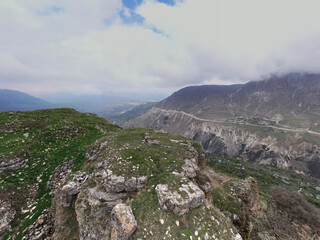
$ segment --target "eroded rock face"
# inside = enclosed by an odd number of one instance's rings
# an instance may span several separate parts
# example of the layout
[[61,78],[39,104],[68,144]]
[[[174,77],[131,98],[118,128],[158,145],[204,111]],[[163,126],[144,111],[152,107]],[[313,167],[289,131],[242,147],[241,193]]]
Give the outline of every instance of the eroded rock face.
[[137,227],[137,223],[130,207],[125,204],[117,204],[113,209],[111,213],[112,231],[111,236],[111,240],[126,240],[131,238],[133,234]]
[[183,184],[176,190],[170,190],[168,184],[160,184],[156,186],[156,191],[159,203],[162,209],[167,210],[171,210],[175,214],[182,215],[189,211],[191,208],[195,208],[199,206],[203,203],[205,199],[205,195],[203,191],[196,185],[192,182],[188,182],[187,184]]
[[135,177],[127,178],[124,176],[119,176],[115,174],[114,174],[109,169],[109,175],[106,171],[102,171],[106,173],[107,174],[101,173],[107,176],[105,180],[106,186],[107,186],[109,191],[112,192],[118,193],[123,192],[133,192],[137,191],[141,189],[145,186],[147,180],[146,176]]
[[80,240],[96,240],[109,239],[111,226],[110,221],[110,213],[117,204],[122,202],[122,199],[126,197],[126,193],[113,193],[107,192],[104,186],[99,185],[92,188],[86,188],[79,194],[75,204],[76,215],[79,226],[79,234]]
[[189,178],[195,178],[197,176],[197,172],[201,171],[200,170],[197,164],[196,159],[190,159],[192,160],[187,159],[186,158],[185,163],[186,164],[182,165],[183,172],[184,170],[184,175]]
[[27,164],[28,160],[29,159],[12,158],[14,159],[6,160],[2,160],[2,162],[0,158],[0,172],[7,171],[13,171],[19,169],[23,167]]
[[15,212],[12,208],[11,210],[11,205],[4,201],[0,200],[0,239],[2,239],[11,229],[10,222],[14,219],[15,213]]
[[250,177],[247,178],[243,180],[239,180],[233,181],[230,184],[231,188],[230,190],[232,195],[242,200],[242,204],[243,210],[246,214],[248,214],[252,216],[256,216],[258,213],[260,208],[259,197],[259,193],[258,189],[257,182],[254,178]]
[[65,180],[68,174],[70,173],[73,166],[73,161],[71,160],[72,161],[65,162],[58,166],[55,170],[54,174],[51,176],[49,181],[47,185],[51,190],[51,193],[55,193],[53,192],[60,188],[61,185]]
[[[193,139],[199,142],[205,151],[218,155],[226,155],[230,157],[240,157],[248,161],[265,164],[273,164],[280,168],[288,170],[289,169],[302,173],[306,173],[320,178],[320,175],[319,167],[320,155],[319,145],[305,142],[301,133],[292,133],[283,141],[279,142],[277,138],[269,136],[263,137],[257,133],[252,132],[236,126],[226,126],[214,121],[199,118],[185,112],[153,107],[148,112],[129,122],[125,127],[140,127],[153,128],[175,134],[179,134]],[[168,118],[168,121],[164,122],[163,118]]]

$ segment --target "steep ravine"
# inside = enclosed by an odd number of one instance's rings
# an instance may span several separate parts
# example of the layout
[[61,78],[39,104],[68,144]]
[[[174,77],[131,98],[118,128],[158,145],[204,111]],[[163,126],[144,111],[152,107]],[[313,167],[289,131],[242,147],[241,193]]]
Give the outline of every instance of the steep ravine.
[[160,129],[170,133],[180,134],[193,139],[197,141],[201,144],[205,151],[219,155],[225,155],[231,157],[239,157],[249,161],[264,164],[272,164],[287,170],[292,170],[299,173],[304,173],[320,177],[320,150],[319,146],[305,141],[302,133],[287,132],[275,129],[261,127],[258,132],[256,129],[251,130],[245,125],[237,125],[221,121],[219,122],[207,121],[182,112],[160,109],[154,107],[146,113],[128,123],[125,127],[142,127]]

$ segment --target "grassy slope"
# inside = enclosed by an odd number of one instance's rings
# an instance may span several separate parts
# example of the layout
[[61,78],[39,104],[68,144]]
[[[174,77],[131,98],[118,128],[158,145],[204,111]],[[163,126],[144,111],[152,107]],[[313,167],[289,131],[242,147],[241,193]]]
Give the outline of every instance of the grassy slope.
[[[29,226],[42,214],[44,210],[51,206],[52,198],[47,184],[56,167],[65,161],[73,160],[74,164],[73,171],[81,170],[90,172],[95,170],[93,166],[99,159],[90,163],[85,161],[85,153],[95,149],[96,145],[106,140],[108,143],[99,160],[108,159],[108,168],[119,174],[127,176],[149,175],[146,188],[138,194],[129,195],[127,202],[132,208],[138,222],[139,227],[134,237],[135,239],[147,236],[156,239],[179,239],[192,236],[202,238],[206,235],[215,236],[225,239],[231,239],[231,229],[235,230],[230,221],[215,208],[208,208],[204,206],[194,209],[181,218],[168,211],[160,210],[155,191],[155,186],[160,183],[168,183],[171,188],[177,188],[183,179],[171,173],[175,171],[180,171],[185,159],[193,155],[188,151],[191,143],[197,150],[199,146],[191,140],[180,136],[161,133],[148,129],[133,129],[123,130],[103,119],[92,115],[82,114],[70,109],[58,109],[29,112],[8,112],[0,113],[0,151],[2,162],[17,157],[28,159],[27,165],[19,170],[0,173],[0,197],[13,204],[17,212],[16,218],[12,223],[12,230],[4,239],[22,239],[24,230]],[[153,140],[157,140],[159,144],[149,144],[144,142],[146,134]],[[33,209],[26,213],[21,214],[21,209]],[[164,220],[164,225],[160,224],[160,218]],[[178,221],[179,227],[175,226]]]
[[[123,130],[103,119],[95,116],[82,114],[70,109],[58,109],[29,112],[8,112],[0,113],[0,152],[2,160],[20,157],[29,159],[27,166],[16,171],[0,173],[0,198],[6,199],[15,205],[17,215],[15,220],[12,224],[14,230],[10,234],[18,235],[15,239],[22,239],[22,231],[36,220],[43,210],[50,206],[52,198],[47,187],[47,182],[57,166],[66,161],[74,160],[74,171],[78,170],[93,171],[92,166],[98,161],[108,159],[109,168],[118,174],[133,175],[149,175],[146,188],[136,195],[129,196],[127,202],[132,208],[137,219],[139,227],[133,238],[172,239],[180,239],[193,236],[193,238],[216,235],[217,238],[229,239],[232,226],[229,220],[222,215],[216,208],[198,207],[180,218],[168,211],[160,211],[155,192],[155,186],[159,183],[168,183],[174,187],[180,181],[179,177],[173,176],[172,171],[181,171],[181,165],[184,159],[188,157],[188,144],[193,142],[180,136],[161,133],[148,129],[133,129]],[[290,173],[271,166],[261,166],[229,159],[207,155],[208,166],[237,178],[252,176],[257,179],[262,199],[266,201],[273,186],[280,185],[292,191],[300,191],[311,202],[319,207],[319,201],[315,198],[319,192],[314,188],[320,185],[319,180]],[[85,155],[86,149],[93,150],[103,141],[107,141],[105,152],[90,164],[85,164]],[[225,206],[221,205],[228,196],[222,189],[213,192],[214,203],[223,210],[237,208],[236,204]],[[31,212],[23,214],[20,213],[21,207],[26,208],[29,202],[34,204],[29,208],[35,207]],[[160,144],[147,144],[143,142],[146,135],[152,140],[157,140]],[[160,224],[160,219],[164,219],[164,224]],[[12,130],[12,132],[4,132],[3,130]],[[27,190],[32,186],[34,191]],[[38,182],[40,187],[35,188]],[[23,136],[28,132],[28,137]],[[222,197],[220,203],[218,197]],[[180,227],[175,227],[178,223]]]
[[262,200],[267,201],[269,197],[271,190],[276,186],[280,186],[290,191],[298,191],[310,202],[320,209],[320,192],[315,188],[320,186],[320,180],[316,178],[301,175],[286,171],[273,166],[267,165],[260,165],[235,159],[222,157],[218,157],[211,154],[207,154],[207,165],[218,171],[226,174],[232,177],[243,179],[249,176],[253,177],[257,180],[261,198]]
[[[138,222],[138,228],[134,235],[134,239],[192,239],[189,237],[204,239],[205,235],[212,237],[213,235],[220,239],[231,239],[232,234],[230,230],[236,231],[229,220],[215,208],[208,208],[204,205],[192,210],[184,216],[179,216],[175,215],[170,211],[163,211],[159,206],[155,188],[159,184],[169,184],[169,189],[180,192],[178,189],[186,180],[179,176],[172,174],[172,172],[182,172],[181,166],[184,164],[184,159],[195,157],[193,153],[189,151],[191,147],[197,148],[200,146],[191,140],[181,136],[163,133],[150,129],[127,129],[115,133],[98,141],[89,148],[88,152],[97,157],[86,165],[83,170],[91,172],[98,163],[108,159],[108,164],[107,169],[111,170],[118,175],[124,176],[129,178],[133,176],[148,176],[147,186],[137,194],[132,194],[126,201],[132,208],[134,215]],[[159,143],[153,144],[144,143],[145,135],[152,141],[156,141]],[[101,144],[105,146],[102,150],[94,153],[95,149],[100,149]],[[164,222],[163,224],[159,223],[161,218]]]
[[[12,224],[14,230],[10,234],[17,234],[16,239],[21,239],[23,230],[31,224],[42,214],[43,210],[51,205],[52,196],[48,194],[51,190],[47,188],[47,182],[57,166],[66,161],[73,160],[74,164],[74,170],[79,169],[83,165],[85,151],[85,147],[100,138],[107,135],[102,133],[114,132],[120,129],[116,126],[111,124],[105,119],[90,115],[82,114],[70,109],[56,109],[54,110],[45,110],[29,112],[6,112],[0,113],[0,125],[2,130],[8,130],[13,132],[0,132],[0,152],[2,160],[9,160],[15,157],[20,157],[28,160],[27,166],[13,172],[4,172],[0,173],[0,198],[9,200],[14,206],[17,212],[16,220]],[[27,208],[28,204],[32,204],[33,210],[28,213],[21,214],[21,207]],[[23,135],[28,133],[28,138]]]

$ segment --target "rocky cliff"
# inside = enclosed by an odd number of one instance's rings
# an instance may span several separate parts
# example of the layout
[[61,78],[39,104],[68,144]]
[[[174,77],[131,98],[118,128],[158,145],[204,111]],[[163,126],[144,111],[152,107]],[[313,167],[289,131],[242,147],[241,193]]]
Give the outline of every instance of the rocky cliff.
[[[318,210],[304,199],[291,203],[303,212],[313,212],[312,222],[298,217],[289,222],[291,216],[282,214],[289,208],[271,200],[261,200],[257,182],[254,178],[238,179],[216,171],[206,164],[206,158],[200,145],[191,139],[150,129],[122,129],[92,114],[82,114],[70,109],[60,109],[30,112],[2,112],[0,120],[6,130],[0,134],[2,161],[11,163],[24,161],[26,163],[3,169],[0,175],[1,201],[0,216],[0,239],[28,239],[32,240],[57,239],[101,240],[154,239],[222,239],[227,240],[256,239],[280,239],[284,237],[291,239],[315,239],[319,238]],[[285,220],[279,231],[274,227],[283,219]],[[287,228],[291,231],[281,232],[281,228]],[[273,213],[266,207],[267,201]]]
[[276,77],[260,82],[251,82],[245,85],[189,87],[181,90],[164,100],[144,114],[130,121],[124,127],[143,127],[152,128],[189,137],[201,143],[205,151],[220,155],[226,155],[232,157],[240,157],[248,161],[266,164],[272,164],[285,169],[320,177],[320,130],[318,126],[320,119],[320,79],[319,75],[305,75],[293,74],[281,78]]

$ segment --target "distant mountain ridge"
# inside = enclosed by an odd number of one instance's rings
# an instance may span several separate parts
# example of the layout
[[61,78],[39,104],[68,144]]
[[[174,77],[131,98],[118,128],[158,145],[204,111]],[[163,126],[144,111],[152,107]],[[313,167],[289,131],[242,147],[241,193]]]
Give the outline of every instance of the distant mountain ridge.
[[4,89],[0,89],[0,110],[5,111],[19,111],[36,110],[40,109],[53,108],[53,104],[50,103],[41,99],[30,95],[26,93],[14,90]]
[[232,118],[240,115],[251,117],[257,114],[273,115],[278,114],[308,114],[320,116],[320,75],[314,74],[290,74],[282,77],[275,76],[267,80],[250,82],[245,84],[227,85],[226,86],[220,85],[194,86],[184,88],[176,92],[166,99],[159,103],[156,107],[167,110],[172,109],[194,114],[200,117],[217,118]]
[[213,85],[209,86],[193,86],[184,88],[174,93],[144,114],[126,124],[125,127],[142,127],[159,129],[172,133],[183,135],[198,141],[206,151],[219,155],[224,155],[232,157],[238,157],[253,162],[276,165],[281,168],[288,169],[301,173],[307,173],[320,178],[320,74],[289,74],[284,76],[273,76],[266,80],[226,86]]

